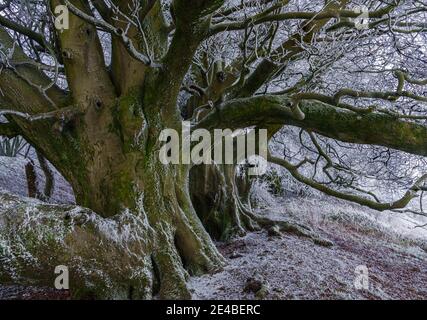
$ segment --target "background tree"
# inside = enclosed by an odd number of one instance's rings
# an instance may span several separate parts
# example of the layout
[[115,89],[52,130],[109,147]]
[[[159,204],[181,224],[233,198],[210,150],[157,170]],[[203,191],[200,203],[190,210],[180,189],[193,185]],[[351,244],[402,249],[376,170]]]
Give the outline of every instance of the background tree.
[[[278,139],[287,133],[281,130],[284,126],[300,128],[299,141],[306,153],[272,150],[267,160],[284,168],[296,179],[327,194],[378,210],[397,210],[405,208],[419,191],[425,190],[426,173],[421,165],[406,180],[407,190],[402,196],[385,201],[362,187],[367,178],[360,169],[347,164],[334,142],[373,145],[421,156],[413,161],[420,165],[427,153],[425,48],[426,40],[426,5],[420,1],[301,1],[271,0],[227,1],[223,0],[53,1],[2,1],[0,18],[1,68],[0,83],[0,112],[8,121],[0,125],[0,134],[10,137],[21,135],[42,155],[51,162],[72,185],[78,204],[90,208],[103,217],[113,217],[129,211],[145,222],[146,245],[136,254],[144,257],[149,276],[159,281],[158,291],[163,298],[190,297],[185,282],[187,273],[196,274],[215,270],[225,263],[206,230],[218,238],[227,238],[233,233],[276,223],[253,213],[246,203],[249,183],[246,179],[235,180],[235,165],[194,168],[189,182],[191,165],[161,165],[158,156],[161,145],[159,135],[164,128],[171,128],[181,132],[182,120],[191,120],[193,128],[218,129],[268,128],[270,138]],[[55,30],[53,11],[62,3],[70,9],[69,30]],[[370,19],[361,21],[361,5],[365,6]],[[147,279],[148,297],[152,292],[153,279]],[[192,199],[202,218],[197,217],[190,194],[190,184],[193,191]],[[301,234],[311,236],[310,232],[294,226]]]

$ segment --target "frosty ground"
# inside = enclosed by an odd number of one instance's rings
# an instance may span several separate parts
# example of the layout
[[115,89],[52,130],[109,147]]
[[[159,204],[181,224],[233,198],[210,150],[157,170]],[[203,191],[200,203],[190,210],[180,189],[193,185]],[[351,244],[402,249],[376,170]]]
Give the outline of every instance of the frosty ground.
[[[311,240],[287,234],[280,236],[270,236],[264,231],[251,233],[244,237],[227,244],[219,243],[219,249],[228,260],[228,264],[222,272],[190,279],[194,299],[378,299],[427,299],[427,248],[424,241],[406,236],[389,234],[384,230],[380,232],[381,222],[367,220],[357,225],[351,226],[345,222],[347,218],[343,212],[342,216],[333,215],[321,222],[312,223],[315,231],[335,243],[333,247],[316,246]],[[369,290],[357,290],[354,285],[356,275],[355,270],[358,265],[367,265],[369,272]],[[248,291],[248,283],[255,281],[255,289]]]

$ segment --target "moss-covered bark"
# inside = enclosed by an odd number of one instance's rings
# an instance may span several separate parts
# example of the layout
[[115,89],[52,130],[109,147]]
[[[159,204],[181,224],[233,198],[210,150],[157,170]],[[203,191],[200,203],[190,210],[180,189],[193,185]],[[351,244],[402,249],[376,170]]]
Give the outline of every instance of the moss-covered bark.
[[235,165],[202,165],[193,167],[190,174],[190,192],[193,203],[200,218],[204,226],[211,236],[218,240],[227,240],[236,235],[243,235],[248,231],[252,231],[259,228],[256,222],[246,213],[250,208],[249,198],[250,184],[250,179],[246,176],[236,176]]
[[5,284],[19,284],[53,287],[56,276],[55,268],[60,265],[68,267],[70,291],[73,298],[124,299],[142,299],[151,297],[154,278],[151,256],[140,253],[146,252],[151,245],[151,231],[144,215],[135,215],[127,211],[113,218],[103,218],[89,209],[73,206],[45,204],[38,201],[0,193],[0,283]]
[[[8,270],[2,270],[1,276],[19,283],[28,284],[53,285],[51,272],[53,265],[67,265],[72,275],[70,282],[72,296],[76,298],[91,296],[98,298],[128,298],[125,294],[129,289],[133,292],[130,298],[148,298],[158,293],[161,298],[192,298],[186,286],[186,281],[189,274],[199,274],[216,270],[222,267],[224,261],[200,221],[194,209],[189,195],[188,176],[189,167],[178,165],[164,166],[158,158],[159,143],[155,135],[146,142],[150,147],[151,153],[138,152],[134,147],[130,152],[124,152],[125,148],[119,149],[115,159],[106,167],[111,169],[110,173],[103,170],[104,166],[84,168],[94,179],[78,180],[78,185],[73,184],[74,189],[89,193],[78,194],[79,199],[88,199],[88,207],[96,209],[98,220],[106,222],[121,221],[116,229],[108,229],[100,236],[95,226],[90,223],[75,224],[69,229],[69,218],[61,213],[57,216],[51,213],[56,208],[39,205],[26,207],[31,217],[38,217],[29,224],[14,218],[17,213],[24,220],[25,210],[24,204],[17,211],[9,210],[0,212],[0,218],[5,222],[1,233],[5,235],[13,233],[15,241],[22,239],[22,244],[14,243],[7,245],[14,255],[18,246],[31,253],[41,264],[33,265],[22,260],[11,260],[10,265],[16,272],[15,276]],[[117,232],[126,234],[126,238],[115,244],[110,244],[108,237],[113,237]],[[140,271],[144,273],[144,278],[137,278],[137,284],[133,284],[134,275]],[[58,228],[65,232],[61,238],[57,239],[53,236]],[[30,240],[38,237],[45,240],[39,242]],[[98,277],[91,274],[95,271],[103,275]],[[73,216],[73,222],[82,220]],[[3,249],[2,259],[6,257]],[[132,223],[138,221],[137,227]],[[117,159],[122,160],[119,165]],[[99,190],[92,194],[92,190]],[[88,270],[86,274],[82,269]]]
[[[144,217],[151,232],[150,245],[137,254],[146,257],[152,262],[152,270],[155,275],[154,287],[147,289],[159,294],[163,298],[191,298],[186,286],[186,279],[188,275],[216,270],[222,266],[223,260],[200,221],[191,203],[188,183],[189,165],[165,165],[159,162],[159,152],[161,144],[158,138],[163,128],[175,128],[180,133],[181,122],[177,121],[176,115],[159,112],[158,101],[165,101],[149,94],[143,97],[136,95],[125,97],[118,100],[113,113],[114,120],[105,140],[100,141],[100,145],[107,145],[112,137],[120,142],[119,147],[114,149],[109,145],[109,151],[96,154],[95,161],[85,161],[85,171],[88,175],[77,181],[77,185],[73,184],[74,189],[81,191],[77,195],[77,199],[84,199],[84,204],[104,217],[117,217],[129,212],[134,215]],[[95,150],[102,150],[99,145]],[[76,168],[76,176],[80,168]]]

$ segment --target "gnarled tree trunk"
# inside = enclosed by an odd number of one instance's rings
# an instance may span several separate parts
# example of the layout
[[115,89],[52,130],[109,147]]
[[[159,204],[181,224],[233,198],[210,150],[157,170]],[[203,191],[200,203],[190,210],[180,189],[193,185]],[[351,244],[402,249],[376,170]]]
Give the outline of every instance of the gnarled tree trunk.
[[191,198],[198,214],[204,226],[211,236],[218,240],[227,240],[236,235],[243,235],[248,231],[252,231],[259,228],[257,223],[248,213],[250,206],[249,196],[251,184],[250,178],[245,171],[240,175],[236,175],[236,165],[218,165],[208,165],[194,166],[190,172],[190,190]]
[[[93,158],[86,158],[84,171],[88,175],[82,175],[81,167],[75,167],[74,175],[81,178],[71,181],[79,203],[92,209],[104,217],[119,215],[126,211],[143,217],[152,233],[150,244],[144,252],[135,252],[135,254],[151,257],[153,272],[157,276],[159,293],[162,298],[191,298],[186,286],[187,274],[198,274],[215,270],[222,266],[223,260],[200,221],[194,209],[189,195],[188,176],[190,167],[186,165],[165,165],[160,162],[159,155],[161,144],[159,138],[161,130],[167,128],[181,132],[181,122],[174,120],[175,115],[162,114],[155,104],[151,104],[149,99],[145,100],[148,105],[145,109],[142,101],[137,98],[118,99],[111,122],[106,128],[114,124],[114,117],[119,117],[121,125],[111,131],[106,129],[105,134],[91,149],[85,150],[80,155],[89,155]],[[136,128],[136,123],[140,131],[132,131],[128,128]],[[155,101],[162,100],[156,96]]]

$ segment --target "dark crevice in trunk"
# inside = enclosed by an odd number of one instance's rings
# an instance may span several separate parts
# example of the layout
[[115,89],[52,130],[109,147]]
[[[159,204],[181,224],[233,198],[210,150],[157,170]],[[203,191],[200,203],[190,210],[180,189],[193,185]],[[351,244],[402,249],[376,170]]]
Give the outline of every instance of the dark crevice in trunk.
[[[246,203],[249,199],[249,194],[251,186],[251,182],[246,175],[236,176],[234,165],[202,165],[193,167],[190,174],[190,189],[192,201],[198,215],[209,234],[216,240],[227,240],[237,235],[243,235],[248,231],[253,231],[257,229],[256,222],[252,221],[250,217],[244,213],[242,201]],[[250,207],[248,202],[246,207]]]
[[32,198],[39,198],[39,194],[37,186],[37,177],[33,161],[29,161],[25,166],[25,171],[26,175],[28,192],[28,196]]
[[[181,259],[182,266],[187,270],[190,271],[189,268],[189,264],[186,258],[186,255],[184,251],[183,253],[183,249],[180,245],[180,242],[176,233],[175,232],[174,240],[174,244]],[[190,274],[191,276],[191,273]]]
[[43,195],[45,200],[48,201],[51,197],[53,193],[54,187],[54,175],[47,161],[40,152],[37,152],[37,158],[40,164],[40,166],[44,174],[45,178],[45,185]]
[[152,268],[152,280],[153,278],[152,285],[152,295],[154,296],[158,294],[159,294],[160,288],[160,276],[158,267],[153,256],[153,255],[150,256]]

